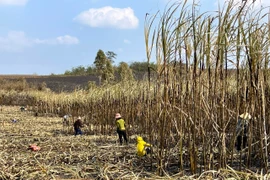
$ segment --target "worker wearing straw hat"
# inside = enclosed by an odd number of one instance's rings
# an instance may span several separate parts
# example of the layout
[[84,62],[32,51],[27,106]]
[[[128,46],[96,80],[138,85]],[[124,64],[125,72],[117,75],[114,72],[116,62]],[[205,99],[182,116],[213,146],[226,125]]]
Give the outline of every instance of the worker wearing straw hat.
[[247,136],[249,121],[250,121],[252,117],[249,113],[246,112],[244,113],[240,115],[239,115],[236,129],[237,137],[237,150],[240,151],[241,149],[246,147],[247,143]]
[[126,133],[125,122],[120,113],[116,113],[115,117],[116,121],[117,131],[119,137],[120,145],[124,144],[123,143],[123,138],[124,138],[126,145],[128,142]]

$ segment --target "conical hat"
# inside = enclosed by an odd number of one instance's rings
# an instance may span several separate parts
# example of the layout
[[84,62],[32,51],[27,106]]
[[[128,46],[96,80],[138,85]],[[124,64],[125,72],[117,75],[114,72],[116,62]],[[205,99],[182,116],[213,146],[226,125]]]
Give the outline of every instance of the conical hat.
[[239,117],[246,120],[249,120],[253,117],[248,113],[244,113],[239,116]]

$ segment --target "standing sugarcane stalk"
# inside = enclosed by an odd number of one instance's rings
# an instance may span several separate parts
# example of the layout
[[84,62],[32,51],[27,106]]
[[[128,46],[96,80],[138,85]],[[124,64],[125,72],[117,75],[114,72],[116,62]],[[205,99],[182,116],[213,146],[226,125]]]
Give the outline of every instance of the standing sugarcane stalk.
[[265,100],[264,87],[264,83],[262,78],[261,85],[262,101],[262,113],[263,125],[263,129],[264,145],[264,154],[265,152],[264,160],[264,164],[265,172],[268,172],[268,143],[267,139],[268,139],[266,128],[266,123],[265,108]]

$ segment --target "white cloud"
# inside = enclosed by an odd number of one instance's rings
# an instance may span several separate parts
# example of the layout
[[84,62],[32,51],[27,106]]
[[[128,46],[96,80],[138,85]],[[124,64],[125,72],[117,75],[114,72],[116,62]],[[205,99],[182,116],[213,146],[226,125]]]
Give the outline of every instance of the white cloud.
[[131,44],[131,42],[129,40],[125,39],[124,38],[124,43],[127,44]]
[[70,35],[61,36],[51,39],[35,39],[27,37],[23,31],[10,31],[6,37],[1,37],[0,35],[0,51],[11,52],[21,52],[26,48],[31,47],[38,44],[57,45],[70,45],[77,44],[80,42],[79,41],[76,37],[68,36]]
[[70,35],[66,35],[64,36],[60,36],[56,38],[57,42],[60,44],[78,44],[79,42],[79,41],[76,37],[68,36]]
[[76,37],[68,36],[70,35],[66,35],[64,36],[60,36],[56,38],[52,39],[42,39],[44,40],[39,39],[35,39],[34,42],[37,44],[42,44],[55,45],[59,45],[57,44],[61,45],[65,44],[66,45],[78,44],[79,42],[79,41]]
[[0,37],[0,51],[14,52],[18,52],[22,51],[25,47],[29,47],[32,46],[32,42],[25,36],[24,32],[20,31],[10,31],[7,36],[8,37]]
[[[182,0],[183,1],[179,0],[161,0],[161,4],[162,3],[166,5],[179,4],[183,5],[181,4],[184,4],[184,1]],[[187,0],[187,4],[190,5],[194,3],[197,4],[199,2],[204,1],[202,0]]]
[[139,23],[139,22],[138,18],[134,15],[134,11],[130,8],[131,7],[119,9],[121,8],[115,8],[108,6],[105,7],[97,9],[92,8],[87,11],[82,12],[77,16],[74,19],[75,21],[85,25],[87,25],[91,27],[112,27],[122,29],[132,29],[137,27]]
[[118,48],[117,51],[119,52],[123,52],[124,51],[123,48]]
[[29,0],[0,0],[0,5],[25,5],[28,1]]

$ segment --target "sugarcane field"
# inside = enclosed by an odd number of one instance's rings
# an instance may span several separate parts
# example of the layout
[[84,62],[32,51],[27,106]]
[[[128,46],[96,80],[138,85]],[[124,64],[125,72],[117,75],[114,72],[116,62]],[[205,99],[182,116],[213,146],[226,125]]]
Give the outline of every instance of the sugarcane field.
[[[157,143],[152,139],[153,146],[152,153],[141,157],[136,154],[136,141],[137,135],[143,135],[146,139],[155,137],[147,136],[147,132],[139,131],[138,127],[129,125],[128,130],[128,144],[119,145],[118,139],[115,128],[113,125],[113,120],[104,127],[98,121],[102,118],[101,114],[96,117],[87,115],[82,117],[83,123],[87,124],[82,129],[83,135],[74,136],[73,123],[76,118],[71,117],[68,124],[64,123],[62,118],[50,113],[41,113],[37,114],[26,109],[22,111],[21,107],[17,106],[1,106],[1,157],[1,168],[0,175],[1,179],[268,179],[269,175],[263,174],[258,170],[263,166],[254,160],[248,168],[246,164],[247,160],[246,150],[236,153],[235,151],[231,158],[229,153],[226,167],[220,167],[219,160],[220,152],[216,143],[208,152],[204,152],[202,145],[197,149],[197,162],[196,173],[192,173],[190,161],[189,147],[179,144],[177,136],[169,135],[172,140],[165,145],[163,152],[164,156],[168,155],[161,170],[161,174],[158,173],[159,159]],[[187,139],[183,136],[183,143],[187,143]],[[203,153],[207,153],[205,159],[203,159]],[[38,149],[31,148],[37,145]],[[181,147],[181,156],[178,155]],[[156,132],[153,128],[152,133]],[[257,159],[256,155],[252,155]]]
[[[144,32],[146,67],[143,74],[137,75],[124,63],[114,72],[97,70],[95,75],[74,76],[51,76],[41,77],[37,75],[29,77],[23,76],[0,76],[0,179],[6,180],[97,179],[161,180],[165,179],[192,180],[270,180],[270,110],[270,73],[269,69],[270,31],[270,9],[256,6],[255,2],[230,0],[219,6],[218,11],[200,13],[198,4],[182,1],[168,4],[163,12],[145,13]],[[105,54],[99,50],[95,61],[99,60],[99,54]],[[154,67],[150,64],[154,60]]]

